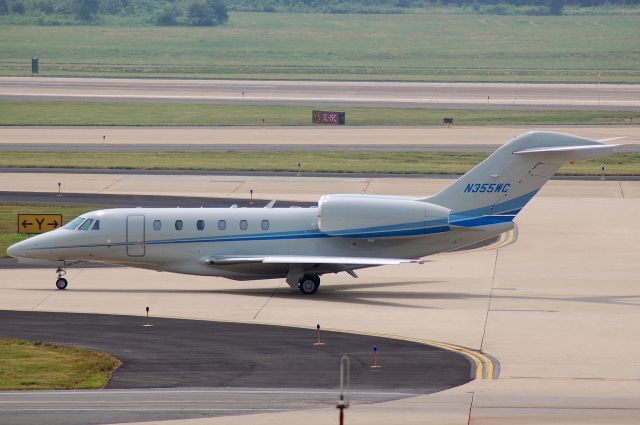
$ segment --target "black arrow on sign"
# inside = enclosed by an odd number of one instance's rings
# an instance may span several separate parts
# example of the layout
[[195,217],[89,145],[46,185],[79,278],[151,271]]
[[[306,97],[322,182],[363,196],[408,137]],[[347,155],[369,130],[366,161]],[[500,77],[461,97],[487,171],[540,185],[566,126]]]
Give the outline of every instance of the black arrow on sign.
[[58,226],[58,222],[55,220],[52,222],[47,223],[48,227],[49,226],[57,227]]
[[22,222],[22,226],[25,227],[25,228],[30,226],[34,224],[31,222],[27,222],[29,221],[25,220]]

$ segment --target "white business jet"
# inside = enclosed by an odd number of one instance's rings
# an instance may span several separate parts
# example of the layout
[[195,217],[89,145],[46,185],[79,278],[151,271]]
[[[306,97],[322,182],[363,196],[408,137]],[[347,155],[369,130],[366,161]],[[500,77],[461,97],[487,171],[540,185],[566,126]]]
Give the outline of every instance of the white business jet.
[[514,229],[514,218],[564,162],[600,157],[612,153],[614,145],[556,132],[530,132],[517,137],[498,149],[485,160],[439,193],[428,197],[408,197],[373,195],[325,195],[319,201],[317,207],[305,208],[133,208],[100,210],[86,213],[58,229],[12,245],[7,252],[21,262],[45,261],[58,268],[57,289],[66,289],[65,268],[73,263],[86,261],[197,275],[216,276],[237,280],[284,278],[289,285],[307,295],[317,292],[322,274],[345,272],[357,278],[355,270],[375,266],[422,262],[420,258],[441,252],[464,250]]

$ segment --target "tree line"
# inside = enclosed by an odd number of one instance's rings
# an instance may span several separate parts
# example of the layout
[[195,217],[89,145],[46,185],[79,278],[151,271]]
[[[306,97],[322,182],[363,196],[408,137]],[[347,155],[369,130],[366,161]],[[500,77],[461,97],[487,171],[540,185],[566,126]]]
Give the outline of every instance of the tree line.
[[616,6],[640,5],[640,0],[235,0],[229,10],[238,11],[271,12],[307,12],[340,13],[410,13],[418,9],[424,9],[436,6],[445,6],[464,7],[482,13],[500,12],[500,8],[508,11],[509,7],[518,8],[513,11],[531,11],[531,14],[561,14],[564,6],[593,7],[609,5]]
[[464,7],[477,13],[498,14],[561,15],[565,6],[586,7],[611,6],[633,6],[640,5],[640,0],[234,0],[227,6],[223,0],[0,0],[0,15],[11,15],[15,22],[33,23],[34,19],[39,23],[44,25],[87,23],[104,23],[115,17],[136,18],[138,23],[142,22],[165,26],[179,25],[208,26],[222,25],[229,20],[228,11],[319,13],[411,13],[417,10],[437,6]]
[[38,23],[49,24],[98,23],[106,18],[122,16],[146,18],[146,22],[166,26],[176,25],[209,26],[222,25],[228,21],[228,11],[225,3],[221,0],[0,0],[0,15],[9,15],[39,18]]

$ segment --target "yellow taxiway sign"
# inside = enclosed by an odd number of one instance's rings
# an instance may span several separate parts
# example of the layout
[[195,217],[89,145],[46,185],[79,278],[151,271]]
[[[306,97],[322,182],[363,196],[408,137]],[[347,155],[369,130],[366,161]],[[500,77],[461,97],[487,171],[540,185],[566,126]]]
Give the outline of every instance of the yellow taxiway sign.
[[18,233],[23,234],[37,234],[47,232],[56,229],[62,225],[62,214],[18,214]]

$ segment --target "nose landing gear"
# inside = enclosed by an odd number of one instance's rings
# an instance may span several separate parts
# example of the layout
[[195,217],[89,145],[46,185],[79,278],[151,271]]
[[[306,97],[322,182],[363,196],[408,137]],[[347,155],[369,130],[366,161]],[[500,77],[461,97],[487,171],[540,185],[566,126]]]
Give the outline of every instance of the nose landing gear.
[[57,276],[56,285],[57,289],[61,290],[65,290],[67,287],[68,283],[67,279],[62,276],[66,276],[66,270],[63,268],[59,268],[56,270]]

